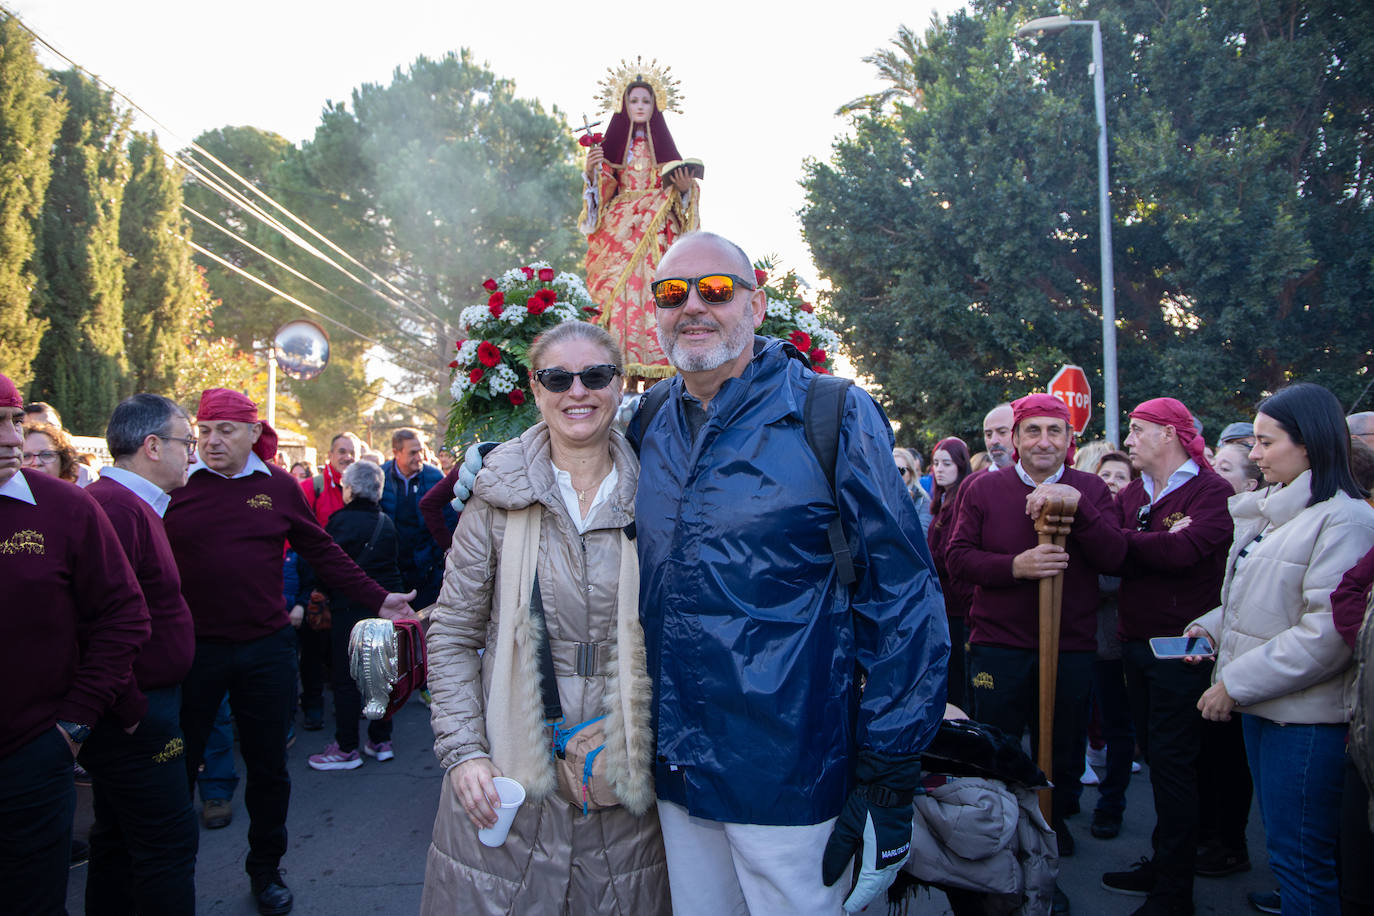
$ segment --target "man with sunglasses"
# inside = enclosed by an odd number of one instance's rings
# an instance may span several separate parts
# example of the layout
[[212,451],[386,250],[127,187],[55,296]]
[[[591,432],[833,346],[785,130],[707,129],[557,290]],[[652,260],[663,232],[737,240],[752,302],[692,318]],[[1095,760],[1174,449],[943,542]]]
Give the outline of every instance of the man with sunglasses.
[[[1210,685],[1213,662],[1187,666],[1174,659],[1155,659],[1148,643],[1151,637],[1180,635],[1191,621],[1220,605],[1220,590],[1235,527],[1227,506],[1234,487],[1214,472],[1204,457],[1204,441],[1185,405],[1172,397],[1144,401],[1131,412],[1126,447],[1141,476],[1124,488],[1118,498],[1128,550],[1120,575],[1118,631],[1122,640],[1123,666],[1138,740],[1149,765],[1157,819],[1150,859],[1129,870],[1103,874],[1103,887],[1120,893],[1148,897],[1141,913],[1193,912],[1193,875],[1218,876],[1250,869],[1245,833],[1251,794],[1239,723],[1207,723],[1197,714],[1196,701]],[[1200,809],[1210,822],[1200,825]],[[1186,528],[1172,530],[1186,517]],[[1201,766],[1203,755],[1217,755]]]
[[[943,718],[949,641],[938,584],[923,540],[907,535],[920,527],[890,454],[894,440],[885,416],[867,394],[851,385],[845,394],[833,488],[806,440],[802,415],[814,374],[785,341],[754,336],[765,315],[766,294],[752,283],[753,267],[738,245],[699,231],[683,236],[665,253],[653,284],[660,346],[680,374],[666,382],[668,397],[646,422],[642,411],[632,420],[629,435],[641,452],[636,524],[641,563],[641,614],[655,699],[656,787],[676,913],[834,913],[842,905],[855,912],[885,890],[908,855],[920,756]],[[838,511],[858,580],[842,585],[826,530]],[[852,894],[846,880],[852,858],[860,874]],[[861,692],[856,671],[867,675]]]
[[116,532],[142,589],[151,618],[151,636],[138,655],[130,692],[143,697],[148,709],[132,735],[108,717],[97,723],[81,752],[81,764],[91,773],[95,815],[86,896],[122,912],[194,912],[194,876],[198,831],[186,781],[183,734],[180,727],[181,683],[190,669],[195,649],[194,623],[183,595],[175,558],[162,521],[172,491],[184,486],[195,443],[186,412],[169,399],[154,394],[137,394],[118,405],[107,424],[106,439],[114,463],[85,491],[100,503]]

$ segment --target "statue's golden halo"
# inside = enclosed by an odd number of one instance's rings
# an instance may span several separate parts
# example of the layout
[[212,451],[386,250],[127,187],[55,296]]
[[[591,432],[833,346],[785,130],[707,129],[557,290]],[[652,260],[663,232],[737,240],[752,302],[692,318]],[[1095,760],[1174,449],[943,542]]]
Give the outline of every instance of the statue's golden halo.
[[599,82],[602,91],[596,97],[604,111],[613,114],[621,110],[625,93],[629,85],[635,82],[642,82],[648,84],[654,95],[657,108],[660,112],[672,111],[682,113],[678,105],[683,98],[678,90],[679,81],[670,75],[671,67],[660,67],[655,58],[646,64],[641,57],[637,57],[633,65],[622,59],[619,67],[608,68],[608,76]]

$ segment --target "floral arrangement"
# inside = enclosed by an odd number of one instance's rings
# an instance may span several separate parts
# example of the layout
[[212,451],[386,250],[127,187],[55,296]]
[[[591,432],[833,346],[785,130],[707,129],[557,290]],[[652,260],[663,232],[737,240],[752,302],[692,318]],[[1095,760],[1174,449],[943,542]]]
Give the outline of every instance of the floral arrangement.
[[837,333],[824,325],[814,312],[814,306],[803,299],[800,292],[800,283],[795,271],[789,271],[773,282],[769,282],[769,276],[776,266],[770,259],[764,259],[755,264],[755,280],[767,293],[767,308],[765,318],[757,333],[789,341],[808,357],[816,373],[831,374],[839,342]]
[[456,357],[450,362],[452,403],[446,440],[451,447],[482,440],[503,441],[518,435],[539,420],[530,390],[529,347],[538,334],[566,320],[593,320],[600,315],[581,278],[568,272],[557,273],[544,261],[511,269],[482,283],[488,295],[486,303],[467,307],[459,315],[459,329],[468,336],[455,342]]

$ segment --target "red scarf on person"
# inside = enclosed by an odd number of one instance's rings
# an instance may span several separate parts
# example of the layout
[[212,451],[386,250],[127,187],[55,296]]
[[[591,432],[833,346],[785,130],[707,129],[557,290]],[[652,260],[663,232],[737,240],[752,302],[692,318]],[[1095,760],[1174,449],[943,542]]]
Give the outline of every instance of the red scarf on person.
[[1205,458],[1205,441],[1197,432],[1192,414],[1182,402],[1174,398],[1163,397],[1144,401],[1131,412],[1130,417],[1163,426],[1173,427],[1178,438],[1187,453],[1201,468],[1207,465]]
[[[1036,393],[1025,396],[1011,403],[1014,412],[1013,433],[1022,421],[1030,417],[1044,416],[1063,420],[1068,433],[1068,446],[1065,459],[1065,465],[1071,467],[1076,449],[1074,435],[1067,405],[1062,401],[1052,395],[1045,393]],[[1014,461],[1020,459],[1015,449],[1012,456]]]
[[315,478],[303,481],[302,488],[319,524],[324,527],[331,515],[343,507],[341,476],[330,464],[326,463],[321,474],[321,488],[317,498],[315,490]]
[[271,462],[277,452],[278,436],[270,424],[259,416],[256,404],[243,393],[222,388],[204,390],[196,414],[197,422],[212,422],[224,420],[237,422],[262,424],[262,432],[251,450],[265,462]]
[[0,407],[15,408],[22,408],[24,404],[13,381],[6,375],[0,372]]

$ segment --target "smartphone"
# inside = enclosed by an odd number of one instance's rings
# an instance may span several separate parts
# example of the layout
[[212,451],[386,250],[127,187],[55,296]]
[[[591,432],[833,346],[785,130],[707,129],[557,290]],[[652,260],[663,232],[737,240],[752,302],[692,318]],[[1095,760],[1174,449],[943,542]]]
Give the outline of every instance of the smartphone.
[[1156,637],[1149,640],[1152,651],[1157,659],[1174,659],[1192,656],[1212,656],[1216,653],[1209,639],[1199,636],[1187,636],[1183,637]]

